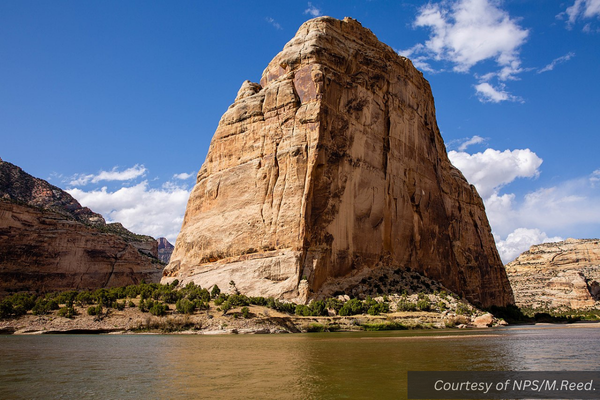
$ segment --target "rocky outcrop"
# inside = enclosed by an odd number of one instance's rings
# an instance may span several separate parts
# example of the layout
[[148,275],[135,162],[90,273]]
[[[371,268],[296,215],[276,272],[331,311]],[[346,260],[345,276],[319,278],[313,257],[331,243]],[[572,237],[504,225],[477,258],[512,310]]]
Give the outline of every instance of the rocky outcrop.
[[69,194],[43,180],[33,177],[11,163],[0,161],[0,293],[20,291],[48,291],[112,287],[138,283],[143,279],[147,282],[158,282],[162,274],[162,265],[158,260],[157,243],[152,237],[133,234],[118,223],[106,224],[103,217],[82,206]]
[[563,308],[578,309],[599,306],[600,294],[600,239],[567,239],[566,241],[536,245],[531,247],[529,251],[523,253],[515,260],[505,266],[514,293],[516,304],[521,307],[537,309],[552,309]]
[[411,268],[481,306],[506,305],[514,300],[490,230],[481,198],[449,160],[436,123],[434,103],[429,84],[407,59],[399,56],[355,20],[321,17],[305,22],[291,41],[267,66],[259,83],[244,82],[234,102],[221,119],[187,205],[184,223],[162,282],[178,279],[183,284],[191,280],[204,286],[218,284],[222,289],[233,279],[241,292],[303,301],[349,290],[370,272],[381,268]]
[[168,264],[170,260],[174,247],[166,238],[162,237],[158,239],[157,238],[158,248],[158,257],[160,261],[166,264]]

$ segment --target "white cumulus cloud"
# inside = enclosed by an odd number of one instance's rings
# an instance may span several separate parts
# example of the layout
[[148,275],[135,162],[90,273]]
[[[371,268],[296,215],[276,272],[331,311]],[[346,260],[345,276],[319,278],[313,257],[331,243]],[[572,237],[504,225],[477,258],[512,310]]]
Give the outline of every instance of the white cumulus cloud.
[[77,188],[66,190],[83,205],[101,214],[110,222],[119,222],[134,233],[150,235],[156,238],[164,236],[173,244],[180,230],[190,191],[185,187],[181,187],[174,184],[166,184],[160,189],[149,188],[147,181],[143,181],[133,186],[121,188],[111,192],[105,187],[88,191]]
[[559,237],[548,237],[547,234],[539,230],[540,229],[517,228],[506,237],[506,239],[496,241],[497,248],[503,262],[506,264],[512,261],[522,253],[527,250],[533,245],[544,243],[563,241],[563,238]]
[[474,154],[458,151],[450,151],[448,155],[452,163],[461,170],[469,182],[475,185],[478,191],[483,198],[487,198],[498,192],[499,189],[513,181],[517,178],[532,178],[539,175],[539,168],[543,161],[542,159],[529,149],[506,150],[502,151],[487,148],[484,152],[479,152]]
[[78,174],[72,177],[69,184],[74,186],[85,185],[92,183],[97,183],[103,181],[129,181],[145,175],[147,169],[142,165],[137,164],[132,167],[122,171],[118,171],[118,167],[113,167],[113,169],[109,171],[102,170],[97,174]]
[[514,193],[501,193],[510,183],[519,178],[534,178],[539,176],[542,159],[529,149],[499,151],[492,149],[488,149],[483,152],[473,154],[457,151],[447,152],[453,164],[461,170],[469,182],[475,185],[485,204],[487,216],[491,226],[500,255],[505,263],[509,262],[532,245],[552,241],[558,241],[565,237],[574,237],[585,238],[590,232],[593,236],[600,224],[600,184],[600,168],[586,176],[567,180],[550,187],[532,188],[528,193],[518,196]]
[[519,71],[520,65],[519,48],[525,41],[528,35],[528,30],[521,28],[515,20],[510,17],[508,13],[497,6],[499,2],[487,0],[460,0],[452,2],[429,3],[421,7],[414,23],[414,27],[425,27],[431,30],[430,38],[423,44],[418,44],[402,53],[407,54],[423,54],[436,60],[445,60],[454,64],[454,70],[458,72],[467,72],[473,66],[485,60],[493,60],[502,68],[506,68],[514,73]]

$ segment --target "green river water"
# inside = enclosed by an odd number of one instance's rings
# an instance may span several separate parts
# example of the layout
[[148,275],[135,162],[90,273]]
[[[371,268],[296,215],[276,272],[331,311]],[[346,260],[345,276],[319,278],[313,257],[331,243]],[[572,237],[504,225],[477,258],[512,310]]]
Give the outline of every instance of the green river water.
[[511,370],[519,371],[552,370],[600,370],[600,324],[518,326],[496,329],[463,331],[449,330],[346,333],[205,336],[199,335],[56,335],[0,336],[0,399],[268,399],[402,399],[407,397],[407,371],[450,370],[462,371]]

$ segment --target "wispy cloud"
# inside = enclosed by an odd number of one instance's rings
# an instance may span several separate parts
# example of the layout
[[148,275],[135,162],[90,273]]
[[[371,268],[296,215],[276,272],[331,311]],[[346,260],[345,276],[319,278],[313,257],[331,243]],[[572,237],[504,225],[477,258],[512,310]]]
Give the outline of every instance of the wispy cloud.
[[468,147],[472,145],[484,143],[485,142],[484,138],[477,135],[467,139],[464,139],[461,144],[458,148],[459,151],[464,152]]
[[555,59],[550,63],[536,72],[539,73],[537,74],[546,72],[551,71],[555,68],[556,65],[563,63],[569,60],[575,56],[575,53],[571,52],[569,52],[569,53],[561,57],[559,57]]
[[97,183],[103,181],[129,181],[145,175],[147,169],[142,165],[137,164],[132,167],[119,172],[118,167],[113,167],[113,169],[109,171],[103,171],[103,170],[96,174],[78,174],[72,177],[68,184],[76,186],[86,185],[90,183]]
[[271,17],[266,17],[265,20],[275,28],[278,30],[282,30],[283,29],[281,25]]
[[307,14],[312,16],[313,17],[317,17],[321,15],[321,10],[313,5],[311,2],[308,2],[308,7],[304,12],[304,14]]
[[[559,18],[567,17],[567,28],[571,29],[574,24],[579,20],[596,18],[600,18],[600,0],[574,0],[576,1],[563,12],[556,16]],[[592,32],[591,25],[587,23],[582,30],[588,32]]]
[[481,102],[488,102],[497,103],[505,101],[520,102],[524,101],[520,97],[512,95],[504,90],[505,85],[501,84],[497,89],[487,82],[483,82],[474,86],[476,90],[476,93]]
[[175,179],[182,180],[186,180],[196,175],[192,173],[187,173],[183,172],[185,173],[174,174],[173,177]]

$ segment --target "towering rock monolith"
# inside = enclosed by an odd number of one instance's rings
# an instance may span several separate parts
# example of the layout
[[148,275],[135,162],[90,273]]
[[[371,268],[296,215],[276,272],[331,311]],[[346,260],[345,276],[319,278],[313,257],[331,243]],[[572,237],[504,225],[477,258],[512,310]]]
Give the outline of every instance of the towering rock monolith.
[[429,84],[411,62],[377,40],[374,34],[355,20],[321,17],[305,22],[291,41],[267,66],[259,83],[243,82],[234,102],[222,117],[188,203],[184,223],[162,282],[178,279],[181,284],[193,281],[203,286],[218,285],[224,289],[232,279],[242,293],[305,301],[349,289],[374,270],[384,268],[412,268],[481,306],[512,304],[512,293],[494,242],[481,198],[449,160],[436,123],[434,102]]
[[0,159],[0,295],[21,291],[49,292],[66,290],[106,288],[139,283],[142,279],[148,282],[158,282],[162,275],[163,266],[158,259],[157,242],[152,237],[131,233],[119,223],[107,224],[102,216],[79,204],[71,195],[41,179],[32,176],[16,166]]

